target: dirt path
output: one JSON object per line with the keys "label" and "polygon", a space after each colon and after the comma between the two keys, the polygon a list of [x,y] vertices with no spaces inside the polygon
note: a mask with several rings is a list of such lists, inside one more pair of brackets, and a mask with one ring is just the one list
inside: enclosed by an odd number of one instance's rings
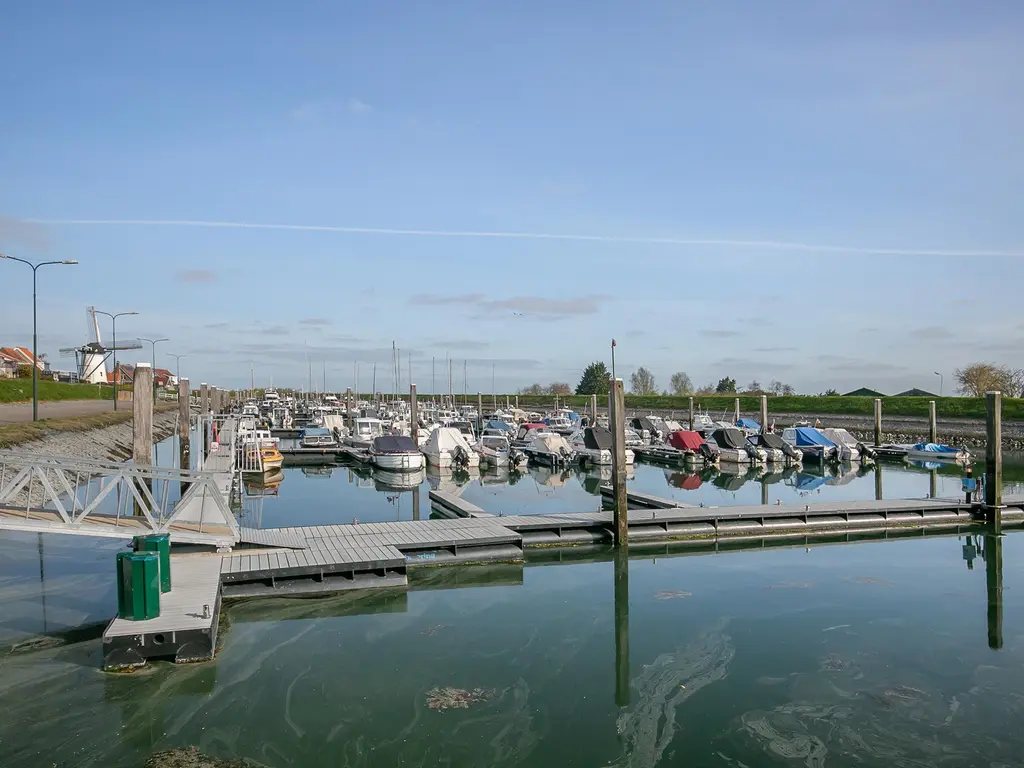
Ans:
{"label": "dirt path", "polygon": [[[66,401],[39,402],[39,418],[46,419],[67,418],[108,412],[113,410],[113,402],[108,400],[70,400]],[[32,405],[30,401],[26,403],[0,404],[0,424],[24,423],[32,421]],[[118,410],[123,409],[130,412],[132,408],[132,402],[122,402],[118,404]]]}

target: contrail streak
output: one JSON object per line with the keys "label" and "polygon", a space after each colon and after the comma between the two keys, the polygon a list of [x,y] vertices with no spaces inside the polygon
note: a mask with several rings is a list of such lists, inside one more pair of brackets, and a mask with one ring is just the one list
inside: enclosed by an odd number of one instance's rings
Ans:
{"label": "contrail streak", "polygon": [[191,220],[80,219],[26,219],[31,223],[46,225],[92,226],[184,227],[326,232],[354,234],[447,238],[480,238],[542,240],[697,247],[726,247],[748,249],[877,255],[949,257],[1024,257],[1024,251],[917,249],[816,244],[793,241],[652,237],[547,233],[380,228],[293,224]]}

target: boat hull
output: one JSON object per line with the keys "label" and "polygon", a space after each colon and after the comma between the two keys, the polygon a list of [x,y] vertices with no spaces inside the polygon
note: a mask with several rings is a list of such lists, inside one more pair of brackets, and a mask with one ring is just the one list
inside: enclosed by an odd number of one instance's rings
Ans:
{"label": "boat hull", "polygon": [[404,471],[408,472],[420,470],[424,467],[424,458],[423,454],[419,452],[413,453],[382,453],[372,454],[371,459],[372,463],[377,467],[382,469],[394,471]]}
{"label": "boat hull", "polygon": [[[425,454],[428,465],[444,469],[451,468],[454,466],[452,452],[445,451],[439,454],[435,454],[429,453]],[[473,452],[469,456],[467,466],[471,468],[478,467],[481,459],[477,453]]]}

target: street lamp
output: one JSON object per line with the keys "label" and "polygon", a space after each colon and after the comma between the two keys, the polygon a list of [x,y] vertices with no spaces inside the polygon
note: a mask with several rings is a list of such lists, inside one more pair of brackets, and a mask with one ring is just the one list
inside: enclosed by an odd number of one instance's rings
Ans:
{"label": "street lamp", "polygon": [[154,395],[156,390],[156,381],[155,348],[157,343],[169,341],[170,339],[166,338],[154,339],[141,338],[138,340],[150,343],[152,346],[152,369],[153,371],[152,388]]}
{"label": "street lamp", "polygon": [[37,341],[37,314],[36,310],[37,282],[36,278],[38,268],[47,265],[77,265],[77,260],[69,260],[51,261],[34,264],[26,260],[0,253],[0,258],[19,262],[27,265],[33,269],[33,318],[32,381],[33,405],[33,421],[38,421],[38,364]]}
{"label": "street lamp", "polygon": [[113,314],[94,309],[95,313],[112,318],[112,343],[111,348],[113,355],[113,410],[117,411],[118,373],[116,350],[116,319],[121,316],[138,315],[139,313],[135,311],[124,312]]}
{"label": "street lamp", "polygon": [[180,358],[187,356],[187,353],[181,354],[168,353],[168,355],[175,358],[176,362],[176,377],[180,382]]}
{"label": "street lamp", "polygon": [[936,371],[932,372],[936,375],[940,377],[940,397],[942,396],[943,392],[943,390],[944,378],[942,373]]}

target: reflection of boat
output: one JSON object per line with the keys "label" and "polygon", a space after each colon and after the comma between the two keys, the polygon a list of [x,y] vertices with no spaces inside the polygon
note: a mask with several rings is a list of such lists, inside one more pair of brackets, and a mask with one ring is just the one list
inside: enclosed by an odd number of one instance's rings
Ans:
{"label": "reflection of boat", "polygon": [[410,490],[418,487],[423,481],[425,477],[425,472],[422,468],[411,471],[397,471],[378,468],[373,468],[372,473],[375,489],[385,491],[392,490],[397,491]]}
{"label": "reflection of boat", "polygon": [[848,484],[864,474],[862,467],[859,462],[856,464],[845,463],[834,467],[825,480],[826,485],[833,486],[840,486]]}
{"label": "reflection of boat", "polygon": [[746,472],[740,474],[728,471],[738,469],[734,462],[733,464],[723,464],[718,473],[712,481],[713,485],[727,491],[738,491],[747,481],[747,477]]}
{"label": "reflection of boat", "polygon": [[372,464],[381,469],[407,471],[421,470],[424,465],[424,457],[411,437],[399,435],[376,436],[372,441],[371,456]]}
{"label": "reflection of boat", "polygon": [[464,469],[440,468],[428,465],[426,469],[426,479],[431,489],[448,493],[460,497],[466,486],[478,472],[471,473]]}
{"label": "reflection of boat", "polygon": [[773,484],[786,481],[790,478],[798,471],[796,466],[790,465],[783,468],[778,465],[771,466],[771,471],[764,474],[761,478],[761,482],[768,484]]}
{"label": "reflection of boat", "polygon": [[[586,491],[593,495],[601,495],[601,486],[611,484],[613,473],[612,467],[608,466],[589,466],[584,469],[577,470],[577,476],[581,484]],[[633,465],[626,466],[626,480],[629,481],[635,479],[635,469]]]}
{"label": "reflection of boat", "polygon": [[544,466],[537,466],[531,465],[528,470],[532,478],[540,485],[548,487],[560,487],[564,486],[573,473],[571,469],[560,470],[554,467]]}
{"label": "reflection of boat", "polygon": [[279,487],[285,476],[281,469],[277,469],[260,475],[246,475],[243,480],[246,493],[250,496],[276,496],[279,492]]}
{"label": "reflection of boat", "polygon": [[334,467],[330,465],[309,465],[307,466],[302,466],[301,471],[304,476],[309,477],[329,478],[332,474]]}
{"label": "reflection of boat", "polygon": [[699,474],[692,472],[684,472],[665,470],[664,472],[667,483],[673,487],[685,490],[698,490],[704,481]]}
{"label": "reflection of boat", "polygon": [[817,475],[806,472],[799,471],[786,483],[791,485],[797,490],[803,492],[810,492],[818,489],[826,483],[826,478],[822,475]]}

